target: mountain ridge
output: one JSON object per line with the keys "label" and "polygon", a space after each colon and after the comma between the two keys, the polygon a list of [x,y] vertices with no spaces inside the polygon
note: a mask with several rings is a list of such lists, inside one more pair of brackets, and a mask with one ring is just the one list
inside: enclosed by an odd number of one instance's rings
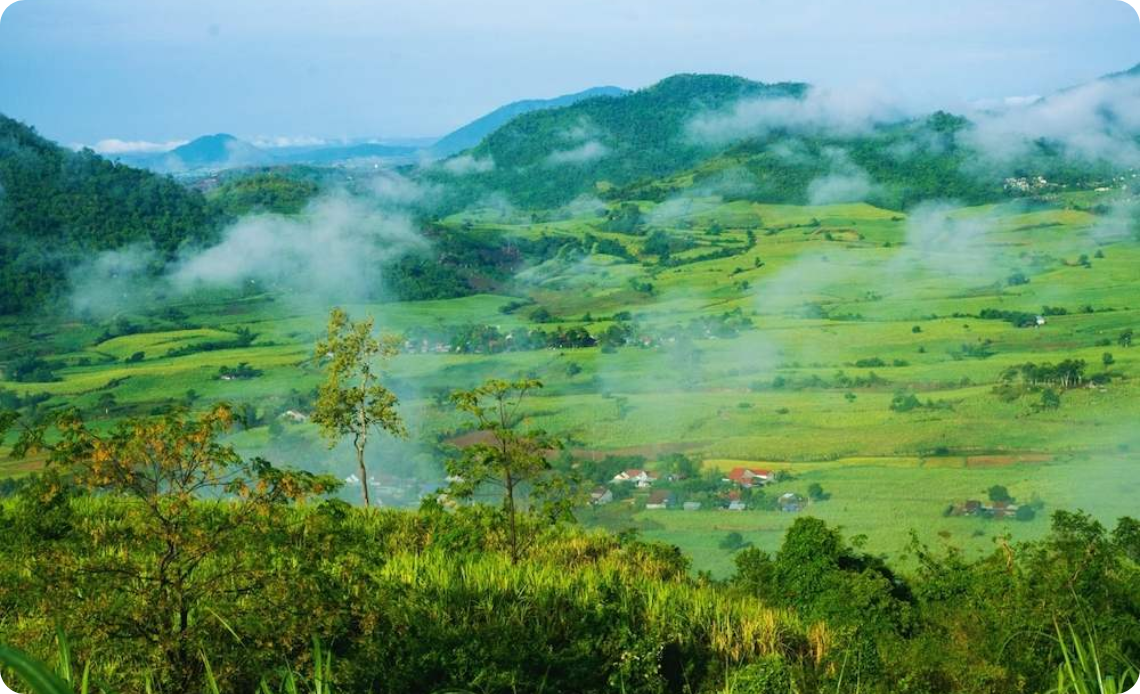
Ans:
{"label": "mountain ridge", "polygon": [[547,99],[527,99],[508,103],[474,120],[442,137],[429,148],[434,155],[444,157],[453,155],[476,146],[487,136],[516,117],[528,113],[571,105],[582,100],[601,97],[616,97],[626,95],[630,91],[614,86],[600,86],[573,93]]}

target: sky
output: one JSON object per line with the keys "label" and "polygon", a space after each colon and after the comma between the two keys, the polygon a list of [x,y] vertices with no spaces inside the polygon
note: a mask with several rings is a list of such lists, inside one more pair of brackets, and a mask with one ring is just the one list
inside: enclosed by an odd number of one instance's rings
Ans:
{"label": "sky", "polygon": [[511,100],[555,96],[602,84],[638,89],[677,72],[731,73],[762,81],[805,81],[828,87],[886,91],[917,109],[950,108],[978,101],[1044,94],[1140,63],[1140,17],[1118,0],[318,0],[20,0],[0,19],[0,112],[24,121],[64,144],[91,144],[112,139],[127,143],[170,143],[220,131],[261,142],[439,136]]}

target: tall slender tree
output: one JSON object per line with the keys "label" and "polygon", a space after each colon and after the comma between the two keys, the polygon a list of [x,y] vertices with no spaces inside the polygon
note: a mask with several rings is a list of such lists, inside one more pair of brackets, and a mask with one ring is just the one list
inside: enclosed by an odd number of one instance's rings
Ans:
{"label": "tall slender tree", "polygon": [[459,411],[468,415],[473,425],[485,435],[485,440],[463,447],[457,456],[446,463],[452,481],[447,492],[456,498],[470,498],[486,486],[502,488],[502,501],[511,560],[517,564],[528,543],[520,531],[519,511],[537,511],[552,521],[571,518],[569,511],[576,501],[574,480],[553,470],[547,456],[562,444],[539,429],[526,429],[522,405],[527,396],[543,386],[539,380],[527,379],[511,382],[493,379],[474,389],[452,393],[452,399]]}
{"label": "tall slender tree", "polygon": [[354,323],[345,311],[335,307],[330,314],[327,338],[318,343],[314,358],[325,365],[326,379],[320,387],[312,420],[320,426],[321,432],[331,448],[346,436],[351,436],[355,450],[364,506],[370,505],[366,459],[366,449],[371,431],[386,432],[397,438],[406,438],[407,432],[397,409],[397,396],[380,382],[378,366],[398,353],[398,338],[390,335],[375,337],[373,318]]}

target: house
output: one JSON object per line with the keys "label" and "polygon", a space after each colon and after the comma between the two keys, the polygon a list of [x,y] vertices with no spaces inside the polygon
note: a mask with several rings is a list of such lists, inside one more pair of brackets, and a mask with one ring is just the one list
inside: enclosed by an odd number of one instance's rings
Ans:
{"label": "house", "polygon": [[1001,519],[1015,516],[1019,506],[1014,503],[1006,501],[995,501],[990,504],[982,506],[982,513],[996,519]]}
{"label": "house", "polygon": [[688,501],[690,502],[684,502],[682,506],[683,510],[688,511],[696,511],[700,510],[702,506],[701,502]]}
{"label": "house", "polygon": [[280,419],[284,419],[296,423],[303,423],[309,420],[309,416],[299,411],[290,409],[286,411],[279,416]]}
{"label": "house", "polygon": [[612,491],[604,486],[598,486],[590,492],[590,505],[603,505],[611,503],[614,499]]}
{"label": "house", "polygon": [[628,469],[616,474],[612,481],[615,483],[625,483],[630,482],[641,488],[650,487],[658,478],[657,473],[640,469]]}
{"label": "house", "polygon": [[762,486],[772,481],[775,474],[768,470],[756,468],[735,467],[728,474],[724,481],[733,483],[741,487],[748,488],[755,486]]}
{"label": "house", "polygon": [[798,494],[792,493],[785,493],[778,498],[777,503],[781,511],[794,513],[803,509],[806,504],[806,500]]}
{"label": "house", "polygon": [[660,510],[670,508],[675,502],[675,498],[673,493],[667,490],[656,490],[651,492],[647,500],[645,508],[648,510]]}

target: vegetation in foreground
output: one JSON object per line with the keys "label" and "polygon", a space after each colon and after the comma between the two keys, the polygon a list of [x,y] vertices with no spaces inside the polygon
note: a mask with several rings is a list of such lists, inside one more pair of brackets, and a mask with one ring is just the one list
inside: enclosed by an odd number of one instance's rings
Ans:
{"label": "vegetation in foreground", "polygon": [[[36,430],[25,431],[21,448],[41,450],[52,461],[45,472],[0,508],[4,544],[0,563],[0,622],[4,640],[49,661],[66,638],[68,659],[91,683],[118,691],[253,691],[281,686],[293,673],[321,669],[324,687],[347,692],[479,691],[492,692],[831,692],[1083,692],[1093,682],[1124,682],[1140,652],[1140,523],[1124,517],[1112,531],[1081,513],[1056,512],[1045,540],[1006,544],[977,561],[914,544],[919,569],[904,576],[818,519],[798,517],[774,556],[750,547],[739,551],[735,576],[722,582],[689,575],[686,558],[673,547],[573,527],[517,498],[448,508],[449,497],[427,500],[419,511],[376,510],[322,498],[337,481],[242,458],[218,438],[233,423],[233,411],[221,405],[203,416],[176,414],[126,423],[103,434],[72,414],[57,421],[60,436],[51,441]],[[510,447],[497,464],[528,461],[531,446]],[[322,644],[335,666],[321,665],[314,643]]]}

